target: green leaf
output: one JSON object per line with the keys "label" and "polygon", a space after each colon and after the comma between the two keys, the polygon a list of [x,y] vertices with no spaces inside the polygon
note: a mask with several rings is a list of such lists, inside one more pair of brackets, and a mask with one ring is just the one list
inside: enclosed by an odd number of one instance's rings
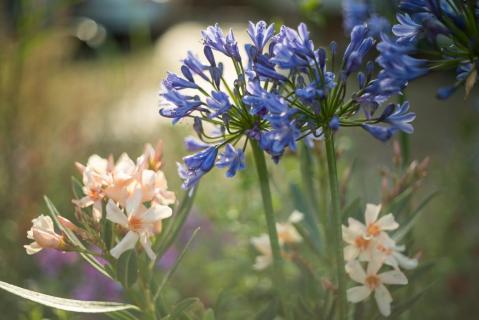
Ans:
{"label": "green leaf", "polygon": [[[59,229],[64,233],[73,244],[77,246],[81,249],[86,250],[86,248],[83,244],[74,233],[70,230],[66,228],[60,223],[58,219],[59,213],[55,206],[47,196],[44,196],[44,199],[49,210],[50,215]],[[104,275],[111,279],[111,277],[102,265],[97,261],[93,255],[85,253],[79,253],[87,262]]]}
{"label": "green leaf", "polygon": [[197,233],[200,229],[200,226],[193,231],[193,232],[190,238],[181,252],[172,268],[166,273],[157,289],[155,294],[154,296],[154,300],[155,302],[158,298],[162,290],[168,281],[172,276],[178,267],[184,256],[186,252],[191,244]]}
{"label": "green leaf", "polygon": [[101,234],[102,239],[108,250],[112,249],[113,243],[112,245],[113,239],[113,224],[107,219],[103,219],[101,226],[102,231]]}
{"label": "green leaf", "polygon": [[120,282],[127,288],[131,287],[136,281],[138,277],[138,262],[136,253],[134,250],[130,250],[119,257],[117,264],[117,275]]}
{"label": "green leaf", "polygon": [[404,222],[402,227],[396,232],[393,235],[393,239],[397,241],[399,241],[411,230],[413,226],[424,211],[422,209],[440,192],[436,191],[435,191],[425,198],[420,204],[413,212],[408,219]]}
{"label": "green leaf", "polygon": [[215,320],[216,318],[215,319],[215,314],[213,310],[214,309],[207,309],[204,314],[202,318],[202,320]]}
{"label": "green leaf", "polygon": [[72,176],[71,178],[72,188],[73,193],[75,198],[77,199],[81,199],[84,195],[83,189],[83,185],[82,184],[76,177]]}
{"label": "green leaf", "polygon": [[[431,284],[408,299],[396,305],[393,305],[391,315],[387,318],[386,319],[390,320],[398,318],[401,314],[408,310],[416,303],[421,299],[425,292],[431,288],[434,284]],[[384,319],[384,317],[380,315],[375,320]]]}
{"label": "green leaf", "polygon": [[201,303],[200,299],[195,297],[191,298],[187,298],[174,305],[173,310],[169,315],[172,319],[174,319],[183,313],[187,311],[196,304]]}
{"label": "green leaf", "polygon": [[178,208],[175,212],[172,223],[168,224],[166,229],[163,233],[161,238],[158,242],[154,249],[157,254],[157,259],[161,258],[166,251],[171,245],[176,238],[177,235],[187,218],[193,204],[198,189],[197,185],[192,191],[186,192],[183,198],[180,203]]}
{"label": "green leaf", "polygon": [[355,198],[352,202],[345,206],[342,211],[342,220],[347,222],[347,218],[351,217],[356,219],[358,220],[362,220],[362,211],[360,205],[360,200],[359,198]]}
{"label": "green leaf", "polygon": [[318,224],[311,208],[304,196],[304,194],[297,185],[291,183],[290,188],[295,208],[304,214],[304,223],[299,223],[296,227],[304,227],[307,234],[308,239],[313,246],[316,252],[321,253],[321,242],[320,231],[318,227]]}
{"label": "green leaf", "polygon": [[139,310],[137,306],[114,302],[87,301],[67,299],[48,295],[26,289],[1,281],[0,282],[0,288],[13,294],[37,303],[50,307],[72,312],[85,313],[103,313],[112,312],[130,309],[134,309]]}
{"label": "green leaf", "polygon": [[265,320],[274,319],[277,315],[279,307],[279,302],[275,299],[272,301],[255,315],[254,319],[257,320]]}

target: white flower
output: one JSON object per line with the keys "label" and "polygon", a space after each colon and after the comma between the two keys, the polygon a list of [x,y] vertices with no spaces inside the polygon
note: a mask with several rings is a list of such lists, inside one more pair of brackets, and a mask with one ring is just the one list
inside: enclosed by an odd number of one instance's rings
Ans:
{"label": "white flower", "polygon": [[382,244],[392,241],[385,231],[397,229],[399,226],[391,213],[384,216],[378,219],[379,214],[381,209],[381,205],[367,204],[365,212],[365,220],[366,224],[364,224],[355,219],[351,218],[348,219],[348,227],[342,226],[343,240],[349,245],[344,248],[344,256],[346,261],[349,261],[358,257],[365,260],[365,255],[371,255],[373,249],[377,243]]}
{"label": "white flower", "polygon": [[143,195],[143,201],[152,201],[157,204],[164,205],[170,205],[175,203],[176,199],[175,193],[171,191],[168,191],[168,187],[166,177],[162,171],[144,170],[141,173],[141,178],[132,185],[133,188],[141,188]]}
{"label": "white flower", "polygon": [[348,227],[342,225],[342,235],[343,239],[347,244],[344,249],[344,258],[346,262],[356,259],[363,261],[379,260],[395,268],[401,267],[405,269],[414,269],[417,265],[417,260],[406,257],[401,252],[405,250],[405,246],[400,246],[384,231],[396,229],[399,225],[395,222],[394,218],[391,213],[377,220],[380,209],[379,205],[368,204],[365,213],[366,225],[352,218],[348,218]]}
{"label": "white flower", "polygon": [[78,200],[73,200],[73,203],[82,208],[93,206],[92,211],[92,215],[95,221],[100,221],[102,216],[102,200],[105,196],[104,187],[111,182],[111,161],[100,157],[97,155],[93,155],[89,157],[86,167],[79,163],[76,163],[77,168],[83,173],[83,183],[84,185],[82,189],[85,195],[84,197]]}
{"label": "white flower", "polygon": [[363,285],[351,288],[347,290],[347,300],[353,303],[356,303],[366,299],[370,294],[374,292],[374,296],[381,314],[385,316],[389,316],[391,312],[391,303],[393,300],[390,293],[384,285],[406,285],[408,281],[405,275],[400,270],[394,270],[377,274],[382,264],[382,261],[371,261],[368,265],[366,273],[358,260],[352,260],[346,266],[346,271],[351,278],[351,279]]}
{"label": "white flower", "polygon": [[385,231],[389,231],[397,229],[399,225],[395,220],[393,215],[390,213],[378,219],[381,209],[381,205],[367,204],[365,214],[366,230],[366,237],[373,238],[381,235]]}
{"label": "white flower", "polygon": [[128,188],[129,186],[139,174],[139,169],[127,154],[123,153],[118,160],[115,165],[112,171],[112,180],[105,190],[106,195],[111,199],[119,203],[123,206],[125,205],[126,199],[132,195],[135,189]]}
{"label": "white flower", "polygon": [[375,252],[380,256],[379,260],[380,259],[384,260],[384,263],[396,269],[400,267],[406,270],[410,270],[416,268],[418,263],[417,259],[413,258],[409,258],[402,253],[405,249],[405,245],[397,245],[392,239],[391,242],[381,243],[376,244]]}
{"label": "white flower", "polygon": [[151,247],[150,237],[161,231],[161,220],[172,216],[172,210],[169,206],[153,205],[148,209],[141,203],[142,199],[142,194],[140,190],[136,190],[131,197],[126,200],[125,208],[127,214],[111,200],[107,203],[107,219],[115,223],[119,224],[129,231],[124,237],[110,252],[113,257],[118,258],[124,252],[134,248],[138,240],[139,240],[145,251],[152,261],[157,258]]}
{"label": "white flower", "polygon": [[62,236],[55,233],[54,227],[52,219],[49,216],[42,215],[32,220],[33,224],[31,228],[27,233],[27,238],[35,241],[28,245],[23,245],[29,255],[35,254],[45,248],[52,248],[60,250],[65,249],[65,243]]}
{"label": "white flower", "polygon": [[263,234],[259,236],[251,238],[251,243],[255,248],[261,255],[257,256],[253,268],[256,270],[263,270],[272,264],[273,259],[272,256],[272,251],[269,238],[267,234]]}
{"label": "white flower", "polygon": [[149,169],[154,171],[158,171],[162,166],[163,144],[160,140],[154,148],[151,144],[146,144],[145,147],[144,152],[141,156],[137,158],[137,164],[140,168],[145,169]]}
{"label": "white flower", "polygon": [[[276,226],[280,248],[282,251],[285,244],[290,244],[302,242],[302,238],[296,229],[293,224],[298,223],[302,220],[303,214],[298,211],[294,211],[290,216],[287,223],[277,223]],[[253,237],[250,242],[261,255],[257,256],[255,263],[253,267],[256,270],[263,270],[273,263],[272,250],[270,240],[268,234],[263,234],[257,237]]]}

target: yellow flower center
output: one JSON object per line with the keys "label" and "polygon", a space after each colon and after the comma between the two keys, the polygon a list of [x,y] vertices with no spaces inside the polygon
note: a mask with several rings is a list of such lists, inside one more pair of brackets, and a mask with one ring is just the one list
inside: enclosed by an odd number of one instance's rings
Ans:
{"label": "yellow flower center", "polygon": [[367,231],[369,235],[374,236],[374,237],[379,235],[381,231],[381,229],[377,224],[373,223],[371,224],[369,224],[367,228]]}
{"label": "yellow flower center", "polygon": [[381,283],[380,279],[378,276],[374,275],[370,275],[366,277],[365,283],[370,289],[374,289],[378,287]]}
{"label": "yellow flower center", "polygon": [[365,239],[361,236],[357,236],[355,239],[355,246],[361,250],[366,250],[368,248],[370,241],[370,240]]}
{"label": "yellow flower center", "polygon": [[380,252],[384,253],[386,255],[391,255],[392,251],[392,249],[390,248],[388,248],[380,244],[377,246],[377,250]]}
{"label": "yellow flower center", "polygon": [[132,231],[138,231],[142,230],[142,223],[141,219],[138,218],[133,216],[133,217],[130,218],[128,222],[129,228]]}

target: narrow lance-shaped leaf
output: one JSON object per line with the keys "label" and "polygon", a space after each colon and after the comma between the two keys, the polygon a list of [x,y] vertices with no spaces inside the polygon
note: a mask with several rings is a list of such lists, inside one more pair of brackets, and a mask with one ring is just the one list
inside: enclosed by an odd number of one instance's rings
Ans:
{"label": "narrow lance-shaped leaf", "polygon": [[0,288],[15,295],[46,306],[72,312],[85,313],[103,313],[112,312],[130,309],[134,309],[139,310],[137,306],[114,302],[90,301],[67,299],[48,295],[26,289],[1,281],[0,282]]}
{"label": "narrow lance-shaped leaf", "polygon": [[193,231],[193,232],[189,240],[186,244],[182,251],[175,262],[175,263],[171,269],[166,273],[157,289],[155,294],[154,296],[154,300],[155,302],[158,298],[162,290],[168,281],[174,273],[182,260],[186,252],[190,246],[197,233],[200,229],[200,226]]}
{"label": "narrow lance-shaped leaf", "polygon": [[408,219],[398,231],[394,233],[393,238],[394,240],[399,241],[410,231],[417,220],[421,215],[424,211],[422,210],[438,193],[437,191],[432,193],[424,199],[421,203],[411,215]]}
{"label": "narrow lance-shaped leaf", "polygon": [[76,199],[81,199],[83,196],[84,195],[81,182],[75,177],[72,176],[71,178],[72,182],[72,191]]}
{"label": "narrow lance-shaped leaf", "polygon": [[172,222],[168,226],[164,232],[158,244],[155,248],[157,255],[158,259],[163,256],[164,252],[168,249],[176,238],[177,233],[178,233],[185,222],[188,216],[191,209],[197,192],[198,186],[196,186],[191,193],[187,192],[182,199],[178,209],[176,211]]}

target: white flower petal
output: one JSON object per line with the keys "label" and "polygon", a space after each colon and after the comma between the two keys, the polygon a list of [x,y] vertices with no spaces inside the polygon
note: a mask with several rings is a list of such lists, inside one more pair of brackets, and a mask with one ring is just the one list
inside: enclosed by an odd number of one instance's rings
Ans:
{"label": "white flower petal", "polygon": [[380,274],[378,275],[381,280],[384,284],[399,285],[405,285],[409,282],[407,278],[401,271],[397,270],[391,270],[393,271],[388,271]]}
{"label": "white flower petal", "polygon": [[371,289],[370,289],[366,286],[356,286],[358,287],[354,287],[347,290],[347,299],[349,302],[356,303],[361,301],[367,298],[371,293]]}
{"label": "white flower petal", "polygon": [[257,256],[255,262],[255,263],[253,266],[254,269],[259,271],[262,270],[266,269],[268,267],[272,264],[272,256]]}
{"label": "white flower petal", "polygon": [[367,274],[370,275],[376,275],[379,270],[383,264],[384,262],[384,255],[373,255],[371,260],[369,262],[367,268]]}
{"label": "white flower petal", "polygon": [[255,248],[258,251],[264,255],[272,255],[272,249],[270,244],[270,240],[267,234],[263,234],[259,236],[251,238],[251,243]]}
{"label": "white flower petal", "polygon": [[360,251],[357,247],[352,245],[349,245],[344,248],[344,258],[346,262],[350,261],[357,258],[360,252]]}
{"label": "white flower petal", "polygon": [[147,235],[146,234],[142,234],[140,238],[140,242],[145,251],[150,259],[154,261],[156,259],[156,255],[152,249],[151,247],[151,243]]}
{"label": "white flower petal", "polygon": [[94,221],[98,222],[101,220],[102,216],[102,202],[100,199],[99,201],[95,201],[95,202],[92,209],[92,214]]}
{"label": "white flower petal", "polygon": [[289,222],[294,224],[297,223],[298,223],[303,220],[304,214],[297,210],[294,210],[291,214],[288,219]]}
{"label": "white flower petal", "polygon": [[139,236],[137,233],[130,231],[125,236],[115,247],[111,249],[110,253],[114,258],[118,259],[122,253],[126,251],[134,248],[138,240]]}
{"label": "white flower petal", "polygon": [[159,205],[155,205],[151,207],[150,207],[144,214],[142,218],[143,221],[147,223],[154,222],[163,219],[168,218],[172,216],[172,210],[170,207],[166,206]]}
{"label": "white flower petal", "polygon": [[363,283],[364,285],[365,281],[366,275],[363,268],[360,263],[356,260],[352,260],[346,264],[346,271],[351,278],[353,280],[359,283]]}
{"label": "white flower petal", "polygon": [[349,223],[348,229],[357,234],[365,234],[366,232],[366,227],[364,224],[353,218],[348,218],[348,225]]}
{"label": "white flower petal", "polygon": [[385,286],[381,285],[379,287],[375,289],[375,293],[374,295],[379,309],[382,315],[386,317],[390,315],[391,311],[391,303],[393,300],[389,292]]}
{"label": "white flower petal", "polygon": [[411,270],[416,268],[418,264],[418,263],[417,259],[407,257],[399,252],[395,252],[394,251],[393,256],[398,263],[400,267],[407,270]]}
{"label": "white flower petal", "polygon": [[399,224],[395,221],[394,216],[390,213],[382,217],[377,221],[377,225],[379,226],[381,230],[394,230],[398,228],[399,226]]}
{"label": "white flower petal", "polygon": [[342,226],[342,235],[343,241],[347,242],[345,243],[353,244],[357,236],[361,235],[360,234],[354,231],[354,230],[343,225]]}
{"label": "white flower petal", "polygon": [[126,216],[120,208],[111,200],[107,203],[106,212],[106,218],[111,221],[118,224],[122,225],[124,227],[128,227],[128,220]]}
{"label": "white flower petal", "polygon": [[139,207],[141,203],[142,199],[142,193],[141,189],[136,189],[133,193],[126,201],[126,210],[128,214],[129,218]]}
{"label": "white flower petal", "polygon": [[369,225],[375,222],[377,219],[379,215],[381,209],[381,205],[369,204],[366,205],[365,216],[365,221],[367,225]]}
{"label": "white flower petal", "polygon": [[42,247],[37,244],[39,243],[33,242],[32,243],[28,245],[24,245],[25,250],[26,248],[26,252],[28,255],[32,255],[36,253],[37,253],[43,249]]}

